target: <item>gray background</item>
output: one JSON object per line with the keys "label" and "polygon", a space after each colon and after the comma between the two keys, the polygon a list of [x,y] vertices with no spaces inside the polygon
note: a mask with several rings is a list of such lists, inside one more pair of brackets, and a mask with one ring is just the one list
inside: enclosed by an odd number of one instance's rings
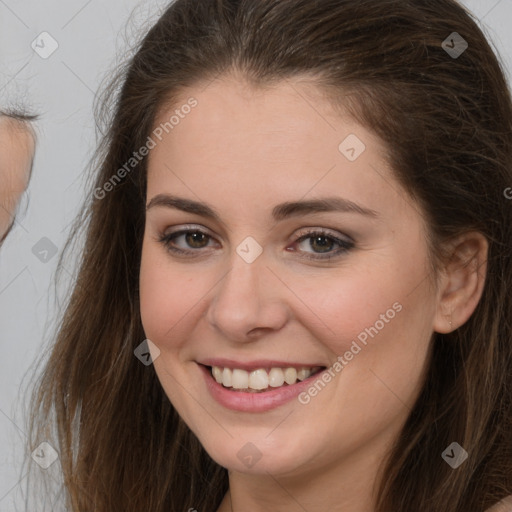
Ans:
{"label": "gray background", "polygon": [[[23,392],[33,376],[32,363],[47,348],[51,332],[59,315],[58,298],[53,286],[58,254],[62,248],[70,225],[82,201],[84,187],[83,172],[96,145],[94,121],[92,111],[95,93],[109,72],[158,16],[167,2],[163,0],[66,0],[0,0],[0,106],[21,100],[43,116],[36,124],[39,139],[32,180],[22,202],[16,225],[4,244],[0,259],[0,512],[12,512],[22,508],[21,489],[25,475],[21,464],[28,455],[24,453],[25,429],[22,400]],[[499,54],[510,78],[512,69],[512,36],[509,27],[512,17],[512,0],[465,0],[465,4],[477,15],[484,30]],[[43,52],[50,50],[54,40],[59,47],[49,58]],[[43,55],[44,59],[30,47],[35,39]],[[69,276],[73,275],[73,268],[65,267]],[[52,38],[39,35],[48,32]]]}

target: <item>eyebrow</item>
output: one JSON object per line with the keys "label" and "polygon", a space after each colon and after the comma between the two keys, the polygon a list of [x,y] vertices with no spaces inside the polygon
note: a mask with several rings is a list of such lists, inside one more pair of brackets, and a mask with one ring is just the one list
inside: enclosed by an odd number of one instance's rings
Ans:
{"label": "eyebrow", "polygon": [[[349,200],[338,197],[327,197],[318,199],[286,202],[276,205],[272,211],[272,217],[275,221],[279,221],[292,217],[314,213],[327,212],[336,212],[355,213],[375,218],[380,215],[374,210],[361,206]],[[215,209],[205,203],[166,194],[159,194],[152,198],[146,208],[148,210],[154,207],[163,207],[181,210],[181,211],[209,218],[221,224],[223,223],[219,214]]]}

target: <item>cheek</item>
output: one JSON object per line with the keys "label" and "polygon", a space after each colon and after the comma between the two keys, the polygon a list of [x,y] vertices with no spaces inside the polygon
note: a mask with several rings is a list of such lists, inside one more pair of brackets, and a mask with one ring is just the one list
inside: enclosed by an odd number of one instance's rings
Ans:
{"label": "cheek", "polygon": [[362,394],[361,400],[375,399],[373,407],[377,410],[386,402],[387,387],[380,382],[381,378],[406,399],[412,395],[424,364],[431,334],[434,303],[427,285],[425,263],[410,255],[404,258],[396,254],[389,257],[387,266],[380,258],[380,265],[372,263],[356,268],[352,267],[316,277],[296,278],[294,291],[308,307],[302,317],[304,324],[318,342],[328,349],[332,363],[342,357],[343,386],[342,401],[349,389],[358,388]]}
{"label": "cheek", "polygon": [[369,420],[380,423],[383,427],[399,413],[404,403],[412,406],[420,385],[432,331],[431,324],[434,311],[434,303],[423,274],[418,268],[408,274],[404,265],[401,272],[388,268],[389,272],[381,272],[377,275],[367,274],[353,275],[342,280],[344,290],[338,291],[332,286],[332,301],[324,300],[322,319],[338,334],[329,346],[336,358],[342,357],[342,379],[337,381],[335,400],[341,404],[339,411],[349,412],[362,424]]}
{"label": "cheek", "polygon": [[377,271],[367,268],[363,271],[355,271],[351,268],[337,272],[334,276],[332,269],[326,269],[326,273],[313,278],[309,277],[295,277],[294,291],[305,306],[302,320],[307,319],[307,328],[313,332],[316,338],[329,347],[332,352],[339,356],[350,349],[353,340],[367,338],[369,343],[372,339],[366,330],[377,324],[377,331],[388,329],[393,324],[397,324],[400,320],[403,299],[408,291],[408,283],[404,280],[395,279],[395,273],[390,267],[386,273],[382,267]]}
{"label": "cheek", "polygon": [[172,348],[171,341],[180,338],[175,335],[175,330],[181,327],[188,315],[193,314],[193,309],[202,295],[198,289],[198,284],[200,280],[189,274],[180,270],[180,266],[170,264],[166,259],[164,250],[156,246],[149,247],[145,242],[142,252],[140,275],[140,302],[141,318],[146,336],[161,348]]}

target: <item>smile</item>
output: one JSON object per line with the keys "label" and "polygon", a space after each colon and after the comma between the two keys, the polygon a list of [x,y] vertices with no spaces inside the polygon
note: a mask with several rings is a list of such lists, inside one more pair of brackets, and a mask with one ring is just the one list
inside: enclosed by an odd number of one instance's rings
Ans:
{"label": "smile", "polygon": [[233,391],[252,392],[264,392],[271,388],[273,389],[296,384],[297,381],[302,381],[319,372],[324,367],[302,367],[298,368],[290,367],[283,368],[277,367],[256,369],[252,371],[247,371],[243,369],[213,366],[211,368],[211,374],[218,384]]}
{"label": "smile", "polygon": [[300,364],[295,366],[275,365],[267,361],[258,363],[246,364],[246,369],[238,368],[236,362],[220,361],[213,361],[197,365],[203,375],[208,394],[219,404],[225,408],[237,411],[251,413],[263,413],[288,403],[293,403],[299,394],[307,389],[313,380],[318,378],[322,372],[326,371],[326,367],[317,365],[308,367]]}

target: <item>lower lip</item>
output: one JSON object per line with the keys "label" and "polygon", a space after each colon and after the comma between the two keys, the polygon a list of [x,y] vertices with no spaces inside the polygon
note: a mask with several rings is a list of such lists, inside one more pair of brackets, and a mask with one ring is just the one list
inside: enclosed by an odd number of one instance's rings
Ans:
{"label": "lower lip", "polygon": [[324,370],[317,373],[304,380],[291,385],[284,386],[267,391],[254,393],[238,391],[233,391],[216,382],[211,373],[211,369],[202,365],[198,365],[203,373],[208,390],[214,399],[223,406],[230,409],[243,412],[264,412],[278,407],[294,399],[311,385],[311,382],[319,378]]}

